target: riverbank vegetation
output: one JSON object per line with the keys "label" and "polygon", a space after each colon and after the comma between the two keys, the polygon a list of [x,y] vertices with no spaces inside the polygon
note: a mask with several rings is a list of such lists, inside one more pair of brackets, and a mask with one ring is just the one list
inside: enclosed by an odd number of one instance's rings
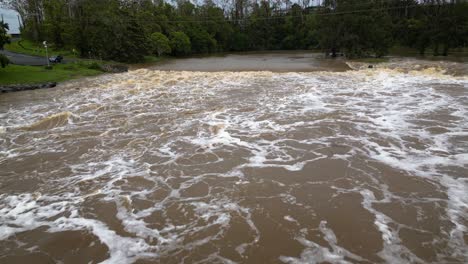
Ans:
{"label": "riverbank vegetation", "polygon": [[71,63],[69,64],[58,64],[53,66],[53,69],[47,69],[41,66],[24,66],[11,64],[7,67],[3,69],[0,69],[0,85],[19,84],[29,84],[51,82],[58,82],[73,79],[101,74],[104,72],[95,66],[94,68],[92,63]]}
{"label": "riverbank vegetation", "polygon": [[[7,30],[9,29],[8,24],[7,25],[4,21],[0,21],[0,49],[1,51],[4,47],[4,45],[9,43],[10,41],[9,37],[7,34]],[[5,68],[9,63],[9,61],[7,57],[2,54],[0,54],[0,66],[1,68]]]}
{"label": "riverbank vegetation", "polygon": [[318,5],[312,5],[315,1],[305,0],[301,2],[237,0],[215,2],[208,0],[198,5],[186,0],[172,2],[144,0],[13,0],[8,4],[20,13],[23,21],[22,35],[28,40],[39,43],[46,39],[55,49],[68,51],[81,57],[128,62],[140,62],[148,55],[168,55],[179,56],[230,51],[319,49],[333,56],[344,55],[351,58],[370,57],[380,57],[387,54],[390,48],[395,45],[413,48],[423,55],[429,51],[434,55],[448,55],[453,48],[466,47],[468,42],[468,2],[459,0],[324,0]]}

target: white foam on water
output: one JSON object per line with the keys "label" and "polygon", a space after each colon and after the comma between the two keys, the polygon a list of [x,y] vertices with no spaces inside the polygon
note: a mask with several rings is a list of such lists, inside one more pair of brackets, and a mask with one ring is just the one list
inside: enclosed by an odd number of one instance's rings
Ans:
{"label": "white foam on water", "polygon": [[413,253],[406,247],[401,244],[401,240],[398,234],[399,230],[390,227],[389,223],[395,224],[396,222],[384,214],[374,209],[371,205],[377,201],[372,191],[368,190],[362,190],[361,193],[363,199],[362,203],[363,207],[373,214],[375,217],[374,223],[382,235],[383,245],[383,249],[379,252],[379,256],[384,260],[389,263],[403,263],[407,262],[414,263],[426,263],[418,257]]}
{"label": "white foam on water", "polygon": [[[81,217],[77,211],[82,200],[81,198],[67,195],[61,197],[57,196],[52,197],[44,196],[37,198],[36,195],[26,194],[18,196],[4,196],[0,199],[3,206],[0,210],[0,238],[4,240],[18,233],[33,230],[39,227],[48,226],[48,232],[57,232],[73,230],[84,230],[88,231],[94,235],[104,244],[108,247],[110,256],[104,263],[132,263],[137,259],[143,257],[157,257],[156,253],[150,251],[155,251],[156,247],[148,245],[145,241],[140,238],[132,238],[119,236],[105,224],[100,221]],[[69,216],[56,217],[64,213],[69,213]]]}
{"label": "white foam on water", "polygon": [[324,240],[328,243],[331,248],[325,247],[320,245],[301,236],[296,238],[299,243],[300,243],[307,248],[301,253],[300,258],[281,256],[280,260],[285,263],[299,264],[306,263],[325,263],[323,262],[332,263],[354,263],[351,261],[367,261],[359,256],[350,252],[343,248],[337,245],[337,240],[335,235],[333,231],[326,226],[327,222],[325,220],[320,222],[319,229],[323,236]]}
{"label": "white foam on water", "polygon": [[[109,257],[104,263],[131,263],[141,259],[169,258],[175,252],[191,252],[222,239],[228,231],[234,219],[244,222],[250,230],[237,245],[229,245],[242,257],[248,257],[261,241],[261,233],[253,213],[265,212],[261,201],[254,207],[245,206],[243,192],[259,182],[273,183],[279,191],[272,196],[284,204],[304,208],[311,217],[317,217],[307,202],[303,202],[290,192],[302,184],[290,185],[287,173],[300,172],[309,164],[326,159],[346,161],[349,171],[357,171],[361,176],[351,179],[356,184],[349,188],[332,188],[337,196],[346,193],[360,194],[361,206],[373,216],[373,226],[382,236],[382,249],[377,256],[388,263],[422,263],[426,260],[408,248],[400,237],[399,228],[408,227],[376,209],[375,204],[432,202],[429,198],[402,197],[390,191],[371,165],[362,165],[370,161],[383,164],[429,182],[446,194],[447,198],[437,198],[446,204],[444,217],[452,223],[446,235],[440,235],[434,239],[447,241],[447,248],[432,248],[439,263],[451,258],[463,262],[468,261],[465,239],[468,214],[468,181],[462,174],[467,172],[468,158],[468,115],[467,102],[468,78],[450,76],[435,68],[421,71],[378,68],[338,73],[325,72],[305,73],[235,72],[210,73],[196,72],[168,72],[144,70],[97,78],[95,83],[76,92],[71,88],[55,95],[56,99],[0,107],[5,110],[0,116],[0,136],[0,165],[10,165],[23,159],[59,153],[64,154],[42,163],[33,172],[27,167],[23,173],[1,169],[2,174],[24,178],[36,176],[45,182],[36,186],[33,191],[6,190],[0,197],[0,240],[14,240],[16,234],[46,226],[49,232],[72,230],[87,231],[108,247]],[[369,261],[364,257],[345,249],[324,220],[317,228],[328,245],[323,246],[303,234],[289,233],[305,248],[300,256],[278,256],[281,261],[288,263],[348,263]],[[81,208],[89,206],[89,200],[115,205],[116,213],[111,217],[121,225],[124,233],[114,230],[98,217],[94,219],[81,214]],[[60,112],[77,114],[66,125],[31,132],[15,129]],[[284,171],[285,183],[263,176],[248,175],[251,168],[278,168]],[[214,250],[198,262],[233,262]],[[275,222],[288,221],[290,228],[302,228],[300,222],[283,212]],[[196,194],[187,197],[186,191],[195,189]],[[162,217],[155,226],[153,214]],[[320,183],[334,187],[334,183],[324,180]]]}
{"label": "white foam on water", "polygon": [[294,224],[299,224],[299,222],[291,216],[289,215],[287,215],[283,217],[284,219],[285,220],[289,222],[296,223]]}
{"label": "white foam on water", "polygon": [[87,230],[99,238],[100,241],[108,247],[109,251],[110,257],[101,263],[117,263],[121,264],[128,263],[133,263],[136,259],[148,257],[157,257],[158,253],[151,253],[151,251],[156,251],[157,247],[148,245],[142,238],[133,238],[118,236],[115,231],[111,230],[103,223],[94,219],[78,218],[60,218],[54,221],[54,226],[48,231],[55,232],[70,230]]}
{"label": "white foam on water", "polygon": [[[380,145],[371,138],[361,138],[367,147],[370,158],[374,159],[398,169],[406,171],[414,175],[437,182],[447,189],[448,199],[447,215],[455,226],[451,232],[452,234],[449,240],[454,254],[459,258],[467,260],[466,246],[462,237],[466,228],[461,222],[468,217],[466,194],[468,191],[467,178],[460,178],[456,179],[448,175],[439,172],[439,168],[447,166],[466,168],[465,153],[457,153],[445,156],[441,156],[425,150],[419,150],[405,145],[404,137],[413,136],[428,145],[427,149],[440,150],[446,152],[453,152],[455,148],[450,141],[453,132],[467,129],[467,116],[462,117],[464,121],[457,122],[455,127],[449,128],[452,132],[435,136],[422,132],[419,124],[414,124],[412,120],[417,120],[418,116],[459,104],[452,97],[430,90],[423,94],[417,93],[422,99],[411,97],[411,91],[415,89],[409,86],[417,83],[419,88],[422,82],[433,81],[444,82],[439,79],[426,76],[410,77],[403,81],[395,78],[395,74],[385,76],[389,79],[386,86],[388,93],[395,89],[400,93],[410,92],[406,97],[397,96],[394,104],[386,104],[384,109],[374,112],[375,118],[370,119],[377,126],[371,130],[378,132],[381,136],[391,138],[396,142],[389,147]],[[371,204],[376,201],[369,190],[360,191],[364,199],[363,206],[376,216],[375,224],[382,233],[382,238],[388,246],[384,246],[381,256],[389,262],[400,261],[425,262],[401,246],[396,230],[391,230],[387,223],[394,222],[386,216],[373,209]],[[438,97],[437,101],[427,100],[423,102],[424,97],[429,98],[435,95]],[[400,87],[407,87],[409,91],[402,91]],[[466,113],[466,105],[464,105],[462,110]],[[466,81],[462,81],[466,89]],[[407,103],[404,99],[408,99]]]}

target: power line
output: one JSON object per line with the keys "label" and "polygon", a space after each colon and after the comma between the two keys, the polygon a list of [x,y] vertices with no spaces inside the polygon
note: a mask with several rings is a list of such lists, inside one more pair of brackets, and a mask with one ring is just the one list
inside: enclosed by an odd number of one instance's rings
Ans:
{"label": "power line", "polygon": [[[438,4],[427,4],[421,5],[416,4],[414,5],[408,5],[391,7],[387,7],[366,9],[362,9],[346,11],[340,11],[336,12],[332,10],[327,10],[331,12],[325,13],[321,13],[316,11],[312,11],[313,13],[304,14],[298,15],[278,15],[270,17],[261,17],[235,18],[227,18],[225,17],[217,19],[209,18],[202,18],[198,20],[153,20],[150,22],[159,23],[204,23],[213,22],[217,23],[222,22],[238,22],[255,21],[276,20],[288,18],[303,18],[309,16],[327,16],[344,15],[351,14],[366,13],[404,9],[419,7],[431,6],[435,6]],[[125,20],[128,21],[139,21],[139,19],[134,17],[126,17]],[[94,19],[92,20],[87,20],[90,22],[102,21],[103,20]],[[324,9],[326,8],[318,6],[317,9]],[[31,16],[36,16],[39,14],[28,14]],[[364,4],[358,5],[356,6],[363,6]],[[287,10],[279,10],[283,12]],[[289,12],[293,9],[288,9]],[[304,11],[305,9],[300,10]],[[382,2],[386,2],[385,0]]]}
{"label": "power line", "polygon": [[[275,20],[287,18],[302,18],[305,16],[327,16],[340,15],[353,14],[360,13],[385,11],[402,9],[418,7],[421,5],[409,5],[407,6],[392,7],[380,8],[366,9],[347,11],[335,12],[323,13],[319,13],[296,15],[287,15],[271,17],[259,17],[253,18],[251,17],[247,18],[231,19],[227,18],[221,19],[214,19],[192,20],[162,20],[158,21],[156,20],[151,22],[162,23],[195,23],[218,22],[239,22],[253,20],[255,21],[260,20]],[[136,20],[135,18],[131,18],[132,20]]]}

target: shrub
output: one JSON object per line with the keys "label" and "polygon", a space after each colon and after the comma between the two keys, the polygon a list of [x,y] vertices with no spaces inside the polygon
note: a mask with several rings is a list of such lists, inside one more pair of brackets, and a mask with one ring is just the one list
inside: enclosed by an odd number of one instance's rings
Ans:
{"label": "shrub", "polygon": [[100,65],[96,62],[93,62],[89,64],[88,63],[87,68],[90,69],[94,70],[98,70],[102,71],[102,69]]}
{"label": "shrub", "polygon": [[9,59],[5,56],[1,54],[0,55],[0,64],[2,68],[4,68],[10,63]]}
{"label": "shrub", "polygon": [[152,51],[157,53],[158,57],[165,53],[170,53],[171,51],[170,43],[168,38],[163,34],[158,32],[154,32],[156,33],[151,34],[149,38],[151,49]]}

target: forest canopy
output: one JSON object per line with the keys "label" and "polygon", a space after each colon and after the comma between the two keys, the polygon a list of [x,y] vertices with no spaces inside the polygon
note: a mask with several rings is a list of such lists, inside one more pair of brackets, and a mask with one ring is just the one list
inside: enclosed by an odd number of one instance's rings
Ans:
{"label": "forest canopy", "polygon": [[179,0],[173,4],[160,0],[5,0],[1,1],[19,13],[23,22],[22,33],[24,38],[37,42],[47,41],[60,48],[76,49],[81,56],[129,62],[143,61],[144,56],[168,54],[182,56],[197,53],[209,53],[230,51],[309,49],[321,50],[332,56],[342,53],[348,57],[385,56],[391,46],[397,45],[415,48],[423,55],[428,49],[435,55],[447,55],[453,48],[466,47],[468,40],[468,2],[458,0],[324,0],[318,5],[311,5],[310,0],[291,2],[287,0],[266,1],[246,0],[222,0],[216,3],[210,0],[198,4],[185,0]]}

